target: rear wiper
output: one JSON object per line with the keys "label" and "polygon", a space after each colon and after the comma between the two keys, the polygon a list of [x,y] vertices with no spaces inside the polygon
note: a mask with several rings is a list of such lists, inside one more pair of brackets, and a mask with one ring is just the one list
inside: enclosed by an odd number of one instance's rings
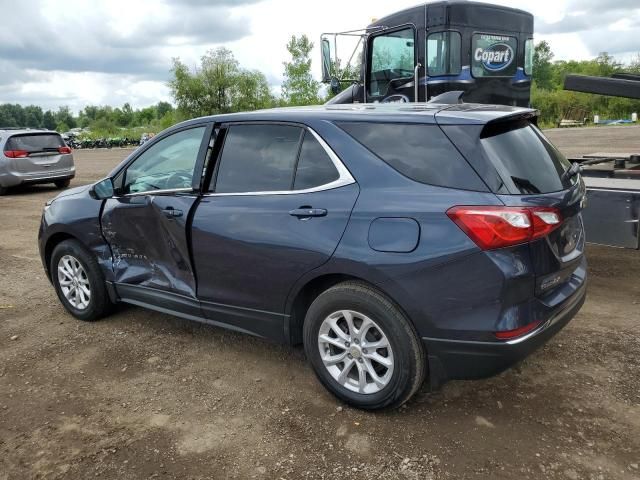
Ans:
{"label": "rear wiper", "polygon": [[533,184],[529,180],[518,177],[512,176],[511,178],[515,185],[519,187],[520,190],[525,190],[521,193],[529,193],[534,194],[541,193],[539,189]]}
{"label": "rear wiper", "polygon": [[563,173],[561,177],[561,181],[564,183],[581,172],[581,166],[578,162],[574,162],[569,169],[568,169]]}

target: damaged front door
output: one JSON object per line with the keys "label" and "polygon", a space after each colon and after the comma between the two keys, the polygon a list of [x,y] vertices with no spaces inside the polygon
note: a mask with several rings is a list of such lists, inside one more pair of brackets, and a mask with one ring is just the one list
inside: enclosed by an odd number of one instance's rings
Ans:
{"label": "damaged front door", "polygon": [[167,302],[176,303],[175,294],[195,299],[196,284],[190,258],[187,229],[189,214],[198,197],[198,186],[202,171],[202,163],[209,142],[205,138],[206,126],[198,126],[173,133],[157,141],[138,156],[115,178],[116,196],[106,201],[101,220],[103,233],[111,248],[116,291],[121,298],[145,304],[151,297],[166,296]]}

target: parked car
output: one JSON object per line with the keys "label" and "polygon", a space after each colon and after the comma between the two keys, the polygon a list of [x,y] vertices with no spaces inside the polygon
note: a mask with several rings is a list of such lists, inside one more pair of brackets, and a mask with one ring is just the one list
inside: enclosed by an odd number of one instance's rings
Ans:
{"label": "parked car", "polygon": [[22,184],[53,183],[59,188],[65,188],[69,186],[71,180],[75,175],[75,166],[71,148],[66,145],[62,137],[57,132],[26,129],[0,129],[0,195],[6,194],[8,188]]}
{"label": "parked car", "polygon": [[535,126],[535,110],[487,105],[375,104],[273,110],[198,118],[168,129],[131,154],[102,181],[64,192],[46,205],[38,237],[43,265],[65,309],[78,319],[92,321],[107,315],[115,302],[124,302],[289,344],[303,343],[307,357],[323,385],[345,402],[366,409],[398,406],[410,398],[427,377],[434,388],[448,379],[478,378],[496,374],[532,352],[567,324],[585,301],[586,267],[581,212],[586,189],[578,173]]}

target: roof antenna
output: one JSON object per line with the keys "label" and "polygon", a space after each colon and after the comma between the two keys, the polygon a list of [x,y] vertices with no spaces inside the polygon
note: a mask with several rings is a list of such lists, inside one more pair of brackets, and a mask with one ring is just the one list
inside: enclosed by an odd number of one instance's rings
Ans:
{"label": "roof antenna", "polygon": [[465,93],[464,91],[449,91],[431,98],[427,103],[440,104],[460,104],[464,103],[462,98]]}

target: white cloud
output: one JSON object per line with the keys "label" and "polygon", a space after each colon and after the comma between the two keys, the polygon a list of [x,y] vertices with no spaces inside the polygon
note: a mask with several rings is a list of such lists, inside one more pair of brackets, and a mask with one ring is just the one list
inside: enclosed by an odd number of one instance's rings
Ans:
{"label": "white cloud", "polygon": [[[127,101],[138,107],[170,99],[167,83],[172,57],[179,57],[188,65],[197,65],[201,56],[209,49],[224,45],[231,49],[243,67],[261,70],[275,88],[281,81],[284,61],[289,57],[284,47],[291,35],[307,34],[316,44],[322,32],[346,30],[365,27],[374,18],[380,18],[393,12],[417,4],[421,0],[363,0],[359,1],[317,0],[303,2],[299,0],[121,0],[21,0],[0,0],[0,9],[11,12],[11,25],[23,25],[18,33],[14,28],[0,29],[0,102],[37,103],[48,109],[66,104],[77,110],[88,104],[105,104],[120,105]],[[536,16],[536,39],[549,41],[557,59],[583,59],[595,57],[600,51],[608,51],[625,61],[640,50],[640,42],[635,34],[640,24],[640,2],[633,0],[543,0],[533,3],[526,0],[493,0],[493,2],[530,11]],[[314,52],[314,73],[319,74],[318,52]]]}

